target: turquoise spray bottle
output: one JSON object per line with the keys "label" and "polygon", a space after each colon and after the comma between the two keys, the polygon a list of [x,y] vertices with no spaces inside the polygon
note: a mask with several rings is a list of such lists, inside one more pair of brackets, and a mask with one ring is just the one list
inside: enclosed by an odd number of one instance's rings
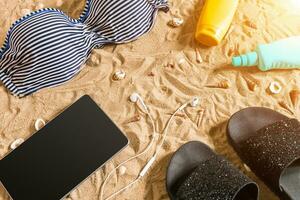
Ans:
{"label": "turquoise spray bottle", "polygon": [[243,55],[237,56],[232,58],[232,66],[238,67],[257,66],[261,71],[265,71],[273,69],[285,69],[300,68],[300,36],[295,36],[281,40],[268,44],[262,44],[258,45],[255,51]]}

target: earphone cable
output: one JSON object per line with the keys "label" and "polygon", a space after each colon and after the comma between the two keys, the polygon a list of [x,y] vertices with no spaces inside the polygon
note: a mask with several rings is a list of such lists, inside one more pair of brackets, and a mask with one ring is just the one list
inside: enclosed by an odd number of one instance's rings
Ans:
{"label": "earphone cable", "polygon": [[[162,140],[159,145],[154,154],[144,167],[140,172],[138,177],[132,182],[119,190],[111,194],[109,197],[105,198],[105,200],[108,200],[122,192],[132,186],[142,178],[150,168],[154,162],[161,149],[168,134],[168,130],[171,123],[178,112],[183,110],[189,103],[191,101],[189,101],[179,107],[171,116],[168,121],[162,133],[163,137]],[[121,163],[111,171],[105,179],[102,185],[100,192],[100,200],[104,199],[103,198],[104,187],[109,177],[119,168],[126,163],[144,154],[150,149],[153,144],[156,137],[155,137],[157,133],[155,128],[155,124],[153,119],[150,114],[148,109],[146,109],[146,113],[150,119],[154,132],[153,136],[151,140],[151,141],[146,149],[140,153],[126,160]]]}
{"label": "earphone cable", "polygon": [[134,181],[129,184],[116,192],[110,195],[109,197],[105,198],[105,200],[108,200],[119,194],[129,188],[137,182],[138,182],[139,178],[138,176]]}
{"label": "earphone cable", "polygon": [[[148,152],[151,148],[155,140],[157,134],[155,125],[154,121],[149,112],[147,108],[146,110],[146,113],[150,119],[153,131],[153,135],[150,142],[146,148],[140,153],[122,162],[115,167],[106,177],[101,187],[100,192],[100,200],[102,200],[103,199],[104,191],[105,186],[108,180],[113,173],[122,166],[128,162],[134,159],[143,155]],[[140,176],[138,176],[135,180],[126,186],[110,195],[109,197],[105,198],[105,200],[107,200],[120,193],[128,188],[138,181],[140,178]]]}
{"label": "earphone cable", "polygon": [[183,110],[188,104],[190,102],[186,102],[186,103],[180,106],[172,115],[169,119],[162,133],[163,135],[163,137],[158,147],[157,148],[156,152],[155,152],[154,156],[157,157],[157,156],[161,150],[162,147],[165,141],[168,134],[168,130],[171,123],[173,119],[179,111]]}

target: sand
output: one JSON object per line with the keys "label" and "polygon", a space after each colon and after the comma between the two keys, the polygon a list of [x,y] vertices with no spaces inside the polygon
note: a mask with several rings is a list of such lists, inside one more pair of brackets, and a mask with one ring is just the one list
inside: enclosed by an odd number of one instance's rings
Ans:
{"label": "sand", "polygon": [[[144,113],[133,104],[129,102],[128,98],[132,92],[138,92],[143,98],[150,109],[155,121],[157,129],[161,132],[172,112],[184,102],[197,95],[202,98],[201,106],[186,109],[186,115],[179,115],[171,125],[169,134],[161,152],[153,167],[142,180],[122,194],[118,195],[115,199],[145,199],[149,200],[168,199],[165,187],[165,175],[168,162],[173,152],[180,146],[190,140],[197,140],[207,143],[219,153],[226,156],[236,166],[260,184],[261,190],[261,200],[268,200],[277,199],[263,183],[251,173],[246,171],[238,157],[228,143],[226,139],[225,130],[227,120],[233,113],[248,106],[265,106],[276,110],[291,117],[300,118],[299,102],[292,104],[289,94],[291,90],[297,90],[300,83],[300,70],[283,70],[268,72],[261,72],[254,68],[242,69],[234,69],[229,65],[231,56],[253,50],[257,43],[266,43],[286,37],[300,34],[300,24],[299,3],[292,5],[296,0],[280,0],[276,1],[268,0],[241,0],[229,33],[219,46],[208,48],[203,47],[195,42],[194,35],[197,19],[203,4],[203,0],[171,0],[169,13],[160,12],[154,27],[150,33],[131,43],[115,46],[108,46],[103,49],[94,50],[90,58],[81,72],[71,81],[56,88],[46,89],[25,98],[19,99],[10,95],[1,83],[0,90],[0,157],[4,156],[9,150],[9,146],[16,138],[27,138],[34,134],[34,123],[37,118],[42,118],[49,121],[64,109],[85,94],[89,94],[122,130],[130,140],[130,146],[117,156],[102,169],[95,173],[68,196],[68,200],[91,200],[98,199],[99,189],[104,178],[114,165],[143,150],[149,142],[152,133],[149,121]],[[55,7],[61,9],[73,17],[78,17],[84,6],[84,0],[53,1],[19,0],[2,0],[0,4],[0,41],[3,42],[6,32],[12,22],[20,17],[25,12],[41,7]],[[156,149],[152,148],[148,154],[127,164],[125,174],[118,173],[113,175],[105,190],[105,197],[133,180]],[[276,80],[284,87],[279,95],[270,95],[267,90],[270,82]],[[181,27],[173,28],[166,25],[173,16],[180,16],[186,21]],[[126,78],[120,81],[113,81],[112,76],[115,71],[121,69],[126,72]],[[8,196],[2,187],[0,193],[0,200],[7,200]],[[202,122],[198,122],[199,112],[205,109]],[[136,115],[142,116],[139,121],[128,123]],[[228,88],[217,87],[224,81],[228,83]],[[199,54],[203,59],[203,63],[199,62]]]}

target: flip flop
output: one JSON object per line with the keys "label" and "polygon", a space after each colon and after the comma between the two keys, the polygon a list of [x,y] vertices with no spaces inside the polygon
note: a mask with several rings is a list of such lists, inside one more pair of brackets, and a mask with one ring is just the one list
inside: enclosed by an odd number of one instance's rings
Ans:
{"label": "flip flop", "polygon": [[291,119],[271,109],[260,107],[249,107],[234,114],[229,120],[227,127],[227,133],[228,139],[231,144],[244,163],[249,166],[252,171],[270,187],[281,199],[296,200],[300,200],[300,122],[295,119]]}
{"label": "flip flop", "polygon": [[215,200],[219,199],[226,200],[257,200],[259,191],[258,187],[255,182],[254,182],[244,175],[224,158],[216,154],[206,145],[200,142],[194,141],[185,144],[176,151],[172,157],[167,170],[166,185],[169,196],[171,200]]}

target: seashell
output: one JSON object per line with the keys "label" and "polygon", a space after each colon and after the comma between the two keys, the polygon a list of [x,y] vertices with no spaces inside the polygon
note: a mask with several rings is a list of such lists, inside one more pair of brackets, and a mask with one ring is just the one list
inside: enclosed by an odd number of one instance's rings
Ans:
{"label": "seashell", "polygon": [[270,83],[269,87],[269,91],[273,94],[279,94],[281,92],[282,88],[280,84],[278,82],[274,81]]}
{"label": "seashell", "polygon": [[253,21],[247,20],[243,22],[245,23],[244,24],[249,27],[255,29],[257,29],[257,26]]}
{"label": "seashell", "polygon": [[196,62],[198,63],[202,63],[203,61],[203,60],[200,53],[198,49],[194,50],[196,51]]}
{"label": "seashell", "polygon": [[211,88],[215,88],[228,89],[229,87],[229,82],[227,80],[223,80],[225,81],[222,81],[218,83],[215,85],[207,85],[205,86]]}
{"label": "seashell", "polygon": [[183,58],[181,58],[180,60],[179,58],[178,64],[181,65],[185,63],[187,61]]}
{"label": "seashell", "polygon": [[278,102],[279,105],[286,110],[292,114],[294,114],[294,113],[284,101],[282,101]]}
{"label": "seashell", "polygon": [[300,91],[298,90],[291,90],[289,94],[291,101],[294,107],[295,105],[296,107],[296,105],[299,100]]}
{"label": "seashell", "polygon": [[260,85],[260,81],[257,79],[253,77],[253,76],[248,73],[244,73],[243,76],[244,78],[249,80],[256,84],[256,85]]}
{"label": "seashell", "polygon": [[13,151],[15,149],[24,142],[24,139],[20,138],[18,139],[17,139],[13,142],[11,143],[10,147]]}
{"label": "seashell", "polygon": [[175,68],[174,64],[168,63],[166,66],[166,67],[174,69],[172,68]]}
{"label": "seashell", "polygon": [[169,90],[167,86],[162,86],[161,89],[163,92],[168,92],[168,90]]}
{"label": "seashell", "polygon": [[246,171],[251,172],[251,170],[248,165],[244,164],[243,165],[246,170]]}
{"label": "seashell", "polygon": [[181,26],[184,22],[185,21],[181,18],[177,17],[173,17],[172,20],[169,21],[168,24],[169,25],[173,27],[177,27]]}
{"label": "seashell", "polygon": [[141,120],[141,116],[137,114],[136,116],[135,114],[135,116],[131,118],[126,121],[125,120],[125,124],[126,124],[139,121]]}
{"label": "seashell", "polygon": [[120,166],[119,170],[119,174],[122,175],[124,175],[126,172],[127,168],[124,166]]}
{"label": "seashell", "polygon": [[202,122],[205,111],[204,109],[200,110],[199,111],[199,115],[197,125],[199,128]]}
{"label": "seashell", "polygon": [[29,9],[22,9],[21,12],[23,16],[26,15],[30,14],[31,12],[31,10]]}
{"label": "seashell", "polygon": [[239,55],[240,53],[239,54],[239,49],[240,49],[238,44],[233,45],[235,46],[230,46],[230,48],[228,50],[227,55],[230,57],[234,55]]}
{"label": "seashell", "polygon": [[39,118],[38,118],[35,123],[35,130],[38,131],[39,130],[46,125],[46,123],[43,119]]}
{"label": "seashell", "polygon": [[113,76],[113,78],[112,76],[113,80],[117,81],[120,80],[124,79],[126,77],[126,73],[124,71],[120,70],[118,71],[116,71]]}
{"label": "seashell", "polygon": [[152,76],[152,77],[156,75],[152,72],[150,72],[149,71],[148,76]]}
{"label": "seashell", "polygon": [[254,91],[255,90],[257,85],[253,82],[248,79],[245,79],[245,80],[247,84],[247,86],[250,91]]}
{"label": "seashell", "polygon": [[57,0],[56,5],[57,7],[61,7],[63,4],[64,3],[63,0]]}
{"label": "seashell", "polygon": [[243,74],[243,77],[247,84],[248,88],[250,91],[254,91],[259,84],[260,86],[260,84],[259,80],[255,79],[254,77],[249,74],[245,73],[247,74]]}

